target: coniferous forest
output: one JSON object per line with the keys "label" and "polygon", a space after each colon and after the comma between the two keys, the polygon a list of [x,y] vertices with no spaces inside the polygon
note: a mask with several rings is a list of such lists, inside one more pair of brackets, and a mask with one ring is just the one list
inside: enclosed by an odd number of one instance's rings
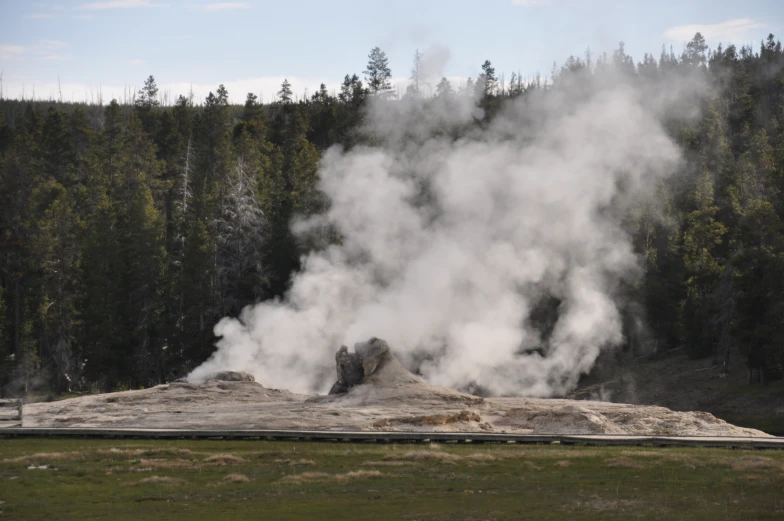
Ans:
{"label": "coniferous forest", "polygon": [[[0,395],[23,395],[35,386],[55,393],[147,387],[185,375],[214,352],[214,323],[252,303],[283,296],[304,252],[312,246],[290,232],[291,220],[321,212],[328,203],[317,189],[320,154],[335,144],[347,148],[375,144],[363,125],[369,100],[380,97],[393,104],[407,97],[424,96],[417,73],[420,54],[415,55],[412,80],[405,93],[393,92],[387,57],[375,47],[364,70],[346,75],[338,93],[323,88],[307,98],[297,98],[285,81],[274,103],[263,104],[251,93],[243,105],[232,105],[222,84],[204,99],[182,96],[170,104],[163,104],[153,75],[128,103],[86,104],[36,100],[0,99]],[[571,73],[603,75],[610,69],[640,81],[699,75],[711,88],[694,101],[701,116],[691,122],[673,121],[667,129],[683,151],[685,165],[652,195],[656,204],[642,204],[627,226],[645,271],[637,287],[629,288],[636,315],[644,317],[646,354],[659,357],[674,349],[685,349],[692,358],[714,357],[719,363],[735,351],[769,380],[784,377],[784,50],[772,34],[757,46],[708,48],[699,32],[678,56],[670,48],[638,60],[626,54],[623,44],[610,54],[569,58],[545,80],[524,81],[518,72],[502,80],[489,60],[477,66],[477,76],[457,86],[442,78],[432,92],[433,97],[475,96],[485,115],[472,124],[485,125],[512,99],[552,90]],[[627,351],[642,349],[630,328]]]}

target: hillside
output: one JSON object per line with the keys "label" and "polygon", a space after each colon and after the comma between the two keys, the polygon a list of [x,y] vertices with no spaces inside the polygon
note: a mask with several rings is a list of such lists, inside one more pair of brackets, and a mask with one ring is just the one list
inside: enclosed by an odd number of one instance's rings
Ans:
{"label": "hillside", "polygon": [[570,399],[601,399],[614,402],[647,405],[657,405],[679,411],[705,411],[734,424],[760,429],[775,435],[784,435],[784,380],[774,380],[763,386],[758,382],[748,384],[748,372],[743,358],[736,352],[731,353],[728,374],[724,376],[721,363],[714,363],[711,358],[691,360],[683,350],[677,350],[660,359],[640,359],[612,368],[600,369],[577,390],[569,394]]}

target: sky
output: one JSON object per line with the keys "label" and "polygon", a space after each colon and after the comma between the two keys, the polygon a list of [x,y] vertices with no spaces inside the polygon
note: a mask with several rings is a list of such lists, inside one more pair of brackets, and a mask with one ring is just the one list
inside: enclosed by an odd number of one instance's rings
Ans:
{"label": "sky", "polygon": [[67,0],[44,2],[0,0],[0,66],[3,96],[88,101],[122,99],[152,74],[169,102],[192,90],[198,101],[224,83],[233,102],[242,102],[249,91],[270,102],[284,78],[288,78],[296,95],[312,94],[322,82],[335,92],[345,74],[363,74],[370,49],[378,45],[388,55],[395,86],[403,91],[415,50],[423,52],[433,87],[443,75],[456,81],[477,75],[488,58],[499,74],[507,78],[514,71],[530,79],[538,73],[548,78],[554,62],[562,64],[569,55],[583,56],[589,47],[594,55],[617,48],[620,40],[638,63],[646,51],[658,57],[663,43],[679,54],[695,32],[701,31],[712,48],[721,42],[757,46],[770,32],[780,38],[784,32],[784,3],[780,0],[659,0],[655,1],[607,0],[361,0],[218,1],[138,0]]}

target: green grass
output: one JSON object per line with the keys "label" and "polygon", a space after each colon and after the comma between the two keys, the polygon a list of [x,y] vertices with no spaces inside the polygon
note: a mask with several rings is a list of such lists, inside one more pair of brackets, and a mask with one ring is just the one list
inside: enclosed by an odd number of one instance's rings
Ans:
{"label": "green grass", "polygon": [[784,452],[718,449],[499,445],[401,445],[254,441],[3,439],[0,448],[0,519],[31,520],[233,520],[467,520],[526,519],[537,520],[676,519],[759,520],[784,518]]}

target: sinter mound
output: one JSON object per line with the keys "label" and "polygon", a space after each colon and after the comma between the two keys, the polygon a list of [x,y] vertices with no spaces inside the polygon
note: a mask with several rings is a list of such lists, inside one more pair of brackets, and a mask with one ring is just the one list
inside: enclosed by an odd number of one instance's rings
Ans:
{"label": "sinter mound", "polygon": [[704,412],[678,412],[662,407],[564,399],[510,398],[481,398],[426,383],[408,371],[396,358],[384,340],[373,338],[355,345],[354,354],[342,346],[336,355],[337,380],[329,395],[298,395],[285,390],[268,389],[254,381],[250,374],[233,371],[216,373],[202,383],[175,382],[143,390],[84,396],[51,403],[25,405],[24,427],[182,428],[418,431],[425,432],[503,432],[525,434],[618,434],[726,436],[768,436],[760,431],[733,426]]}
{"label": "sinter mound", "polygon": [[423,382],[404,368],[400,363],[391,353],[388,344],[383,340],[374,337],[367,341],[354,344],[355,353],[349,353],[347,346],[341,346],[336,355],[337,382],[332,386],[329,395],[342,394],[359,385],[372,385],[388,387],[410,384],[422,384]]}
{"label": "sinter mound", "polygon": [[346,346],[342,346],[336,354],[337,382],[332,386],[328,397],[317,397],[308,401],[316,403],[334,402],[355,403],[364,406],[394,402],[411,404],[415,402],[424,403],[432,403],[435,407],[444,402],[474,405],[483,403],[482,398],[426,383],[406,369],[392,353],[388,345],[384,340],[373,337],[367,341],[354,344],[354,353],[349,353]]}
{"label": "sinter mound", "polygon": [[255,382],[255,377],[251,374],[246,372],[234,371],[221,371],[209,376],[205,381],[220,381],[243,382]]}

